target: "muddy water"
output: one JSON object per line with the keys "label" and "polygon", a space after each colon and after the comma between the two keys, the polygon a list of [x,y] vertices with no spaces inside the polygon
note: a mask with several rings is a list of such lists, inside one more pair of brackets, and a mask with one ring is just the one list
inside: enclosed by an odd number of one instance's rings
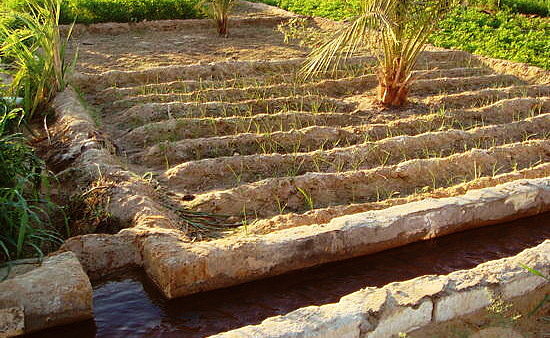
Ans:
{"label": "muddy water", "polygon": [[39,333],[40,337],[118,337],[141,336],[183,337],[201,337],[260,322],[268,317],[287,313],[300,307],[337,302],[343,296],[367,286],[382,286],[390,282],[405,280],[428,274],[447,274],[456,270],[471,268],[483,262],[514,255],[526,248],[535,246],[550,237],[550,213],[513,222],[451,235],[437,239],[418,243],[372,255],[325,265],[235,287],[200,294],[170,301],[165,300],[141,271],[130,271],[116,275],[94,286],[95,320],[55,329]]}

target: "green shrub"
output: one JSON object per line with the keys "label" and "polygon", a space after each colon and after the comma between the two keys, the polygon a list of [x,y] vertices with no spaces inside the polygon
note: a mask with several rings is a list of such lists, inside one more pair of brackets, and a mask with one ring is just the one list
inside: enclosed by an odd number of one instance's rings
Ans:
{"label": "green shrub", "polygon": [[[195,7],[198,0],[63,0],[61,4],[61,10],[60,23],[65,24],[69,24],[74,22],[81,23],[116,22],[134,22],[146,20],[177,19],[183,19],[196,18],[202,16]],[[4,6],[9,9],[24,10],[28,8],[26,0],[6,0]]]}
{"label": "green shrub", "polygon": [[507,10],[511,11],[515,13],[530,14],[534,14],[542,16],[546,16],[550,15],[550,1],[546,0],[476,0],[472,1],[469,1],[469,5],[477,7],[494,11],[501,10]]}
{"label": "green shrub", "polygon": [[337,0],[267,0],[263,2],[280,7],[286,10],[294,12],[302,15],[323,17],[335,20],[341,20],[354,15],[358,10],[358,0],[347,1]]}
{"label": "green shrub", "polygon": [[432,36],[431,43],[446,48],[456,48],[477,54],[536,65],[546,69],[550,69],[550,23],[547,19],[537,18],[528,18],[506,11],[501,11],[494,14],[488,14],[473,8],[460,8],[449,15],[440,25],[441,30]]}
{"label": "green shrub", "polygon": [[47,184],[47,176],[43,175],[44,164],[31,147],[27,145],[25,137],[19,133],[13,133],[13,129],[21,119],[21,112],[17,110],[10,110],[2,103],[0,118],[0,262],[32,256],[42,256],[44,245],[59,245],[61,241],[50,223],[48,213],[56,206],[44,197],[42,190]]}
{"label": "green shrub", "polygon": [[69,14],[70,19],[80,23],[113,22],[136,22],[146,20],[177,19],[183,19],[196,18],[201,16],[195,7],[197,2],[196,0],[68,0]]}

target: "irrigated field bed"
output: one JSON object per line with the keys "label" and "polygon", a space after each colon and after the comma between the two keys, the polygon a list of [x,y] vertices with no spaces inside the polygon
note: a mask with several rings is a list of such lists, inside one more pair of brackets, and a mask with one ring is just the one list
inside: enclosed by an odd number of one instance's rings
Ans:
{"label": "irrigated field bed", "polygon": [[[141,175],[151,173],[163,202],[171,207],[231,216],[232,223],[244,222],[243,231],[265,233],[275,229],[330,221],[329,215],[340,216],[433,196],[449,196],[463,185],[488,186],[523,177],[545,177],[550,156],[550,87],[546,85],[548,74],[525,67],[517,69],[484,61],[465,52],[430,49],[422,55],[418,63],[409,106],[400,110],[388,110],[373,104],[371,97],[377,82],[372,57],[356,56],[346,61],[337,72],[319,75],[304,83],[297,74],[307,50],[285,42],[275,26],[284,17],[270,16],[268,20],[238,22],[230,39],[220,39],[200,25],[177,35],[201,44],[178,44],[178,50],[170,52],[186,61],[152,50],[161,34],[164,38],[176,35],[175,30],[161,33],[151,30],[122,32],[112,37],[109,25],[97,33],[84,31],[77,41],[101,41],[101,48],[118,47],[111,51],[108,59],[117,59],[117,68],[90,55],[95,45],[82,51],[81,72],[93,70],[94,74],[77,76],[89,100],[101,109],[98,119],[129,169]],[[119,49],[161,58],[163,62],[150,64],[149,59],[134,56],[125,61]],[[212,46],[228,51],[235,50],[238,56],[221,59],[219,53],[209,51]],[[135,49],[118,42],[136,40]],[[193,58],[187,57],[197,49],[202,51]],[[112,71],[132,67],[144,70]],[[251,48],[243,48],[243,41]]]}
{"label": "irrigated field bed", "polygon": [[[206,20],[174,21],[133,24],[107,24],[75,27],[80,59],[74,83],[81,96],[70,90],[58,96],[54,105],[58,115],[51,137],[63,152],[49,154],[50,163],[64,181],[82,183],[83,176],[96,181],[87,193],[105,192],[101,197],[110,216],[119,219],[120,232],[73,237],[63,247],[74,252],[91,278],[130,265],[142,266],[168,299],[276,275],[323,263],[363,255],[467,229],[550,211],[550,73],[535,67],[474,56],[465,52],[428,47],[417,63],[409,103],[403,109],[385,109],[374,103],[377,81],[373,57],[359,54],[345,61],[335,72],[319,74],[305,81],[297,74],[309,50],[285,41],[276,26],[293,16],[261,4],[241,4],[228,38],[218,38]],[[311,19],[311,23],[325,29],[334,24]]]}

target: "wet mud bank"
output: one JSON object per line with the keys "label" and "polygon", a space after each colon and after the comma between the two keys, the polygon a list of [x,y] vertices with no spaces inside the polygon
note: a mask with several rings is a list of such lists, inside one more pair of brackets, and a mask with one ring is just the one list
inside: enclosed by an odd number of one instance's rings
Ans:
{"label": "wet mud bank", "polygon": [[482,263],[516,255],[527,248],[537,246],[550,236],[550,213],[506,223],[458,233],[389,250],[376,254],[324,265],[234,287],[194,295],[173,300],[166,300],[144,273],[137,270],[129,270],[110,277],[94,284],[94,306],[95,320],[41,332],[40,337],[74,336],[89,337],[118,337],[130,335],[149,335],[201,337],[259,323],[269,317],[286,314],[299,308],[335,303],[342,297],[367,287],[382,287],[386,284],[434,274],[444,275],[460,270],[471,269]]}

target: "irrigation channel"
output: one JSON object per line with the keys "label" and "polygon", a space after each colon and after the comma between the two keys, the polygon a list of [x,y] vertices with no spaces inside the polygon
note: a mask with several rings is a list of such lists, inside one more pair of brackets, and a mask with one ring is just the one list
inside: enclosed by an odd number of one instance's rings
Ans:
{"label": "irrigation channel", "polygon": [[437,274],[447,274],[457,270],[473,268],[481,263],[515,255],[525,249],[539,244],[550,237],[550,213],[455,234],[431,240],[416,243],[371,255],[324,265],[225,289],[202,293],[169,301],[164,298],[143,272],[136,270],[120,272],[94,284],[94,304],[95,320],[40,332],[35,337],[108,337],[153,336],[202,337],[252,324],[258,324],[266,318],[287,313],[302,307],[337,302],[341,297],[368,286],[380,287],[391,282],[407,280],[424,275]]}

